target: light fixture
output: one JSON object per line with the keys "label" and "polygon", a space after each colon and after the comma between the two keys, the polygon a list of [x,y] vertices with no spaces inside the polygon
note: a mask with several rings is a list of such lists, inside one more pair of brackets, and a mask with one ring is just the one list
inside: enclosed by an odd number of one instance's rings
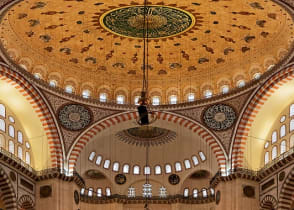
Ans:
{"label": "light fixture", "polygon": [[161,186],[159,190],[159,197],[162,198],[166,198],[167,196],[167,189],[163,186]]}

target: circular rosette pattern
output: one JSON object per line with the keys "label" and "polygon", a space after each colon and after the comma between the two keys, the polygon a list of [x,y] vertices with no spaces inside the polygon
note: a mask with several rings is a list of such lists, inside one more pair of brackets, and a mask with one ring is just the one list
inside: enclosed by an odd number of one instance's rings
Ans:
{"label": "circular rosette pattern", "polygon": [[61,125],[65,128],[69,130],[76,131],[81,130],[85,128],[91,123],[92,119],[92,114],[90,110],[84,106],[77,104],[67,104],[60,109],[58,113],[58,118]]}
{"label": "circular rosette pattern", "polygon": [[236,119],[236,113],[232,107],[228,105],[224,104],[215,104],[206,109],[203,114],[203,120],[206,125],[210,128],[217,131],[222,131],[230,128],[234,123]]}

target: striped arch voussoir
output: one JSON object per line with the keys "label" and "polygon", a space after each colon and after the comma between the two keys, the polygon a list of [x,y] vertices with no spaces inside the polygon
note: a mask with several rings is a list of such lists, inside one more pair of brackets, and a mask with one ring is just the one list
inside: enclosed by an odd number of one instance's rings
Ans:
{"label": "striped arch voussoir", "polygon": [[[137,120],[137,112],[132,112],[130,113],[124,113],[120,115],[110,117],[97,124],[92,127],[83,135],[79,138],[77,140],[70,154],[69,159],[69,168],[71,171],[74,170],[77,161],[80,154],[83,149],[92,138],[100,132],[110,127],[118,124],[125,121],[133,120]],[[225,170],[226,162],[226,158],[224,152],[221,147],[215,139],[214,137],[198,124],[188,119],[169,113],[158,112],[158,119],[165,120],[171,122],[176,123],[184,127],[189,128],[192,132],[196,133],[208,144],[215,155],[219,166],[220,170]]]}
{"label": "striped arch voussoir", "polygon": [[282,186],[282,188],[280,192],[279,199],[279,210],[287,210],[291,209],[292,202],[294,201],[294,168],[292,168],[292,169],[285,180]]}
{"label": "striped arch voussoir", "polygon": [[6,210],[17,210],[16,197],[12,184],[11,185],[10,180],[7,176],[4,170],[0,167],[0,187],[1,199],[4,203],[5,207]]}
{"label": "striped arch voussoir", "polygon": [[42,98],[32,85],[17,73],[7,68],[0,66],[0,79],[8,83],[18,90],[32,106],[39,118],[42,124],[48,139],[48,141],[51,157],[52,163],[52,167],[62,167],[63,160],[62,151],[62,147],[59,136],[58,131],[54,122],[53,116],[51,114],[46,104]]}
{"label": "striped arch voussoir", "polygon": [[243,167],[244,155],[245,148],[247,139],[249,133],[253,122],[257,114],[261,108],[264,104],[271,96],[278,89],[286,83],[294,79],[294,67],[289,67],[279,72],[270,78],[257,92],[253,97],[243,113],[243,114],[238,126],[233,144],[231,155],[232,163],[232,168]]}
{"label": "striped arch voussoir", "polygon": [[277,202],[276,198],[271,195],[266,195],[263,199],[260,204],[261,208],[261,210],[276,210],[278,206],[278,202]]}
{"label": "striped arch voussoir", "polygon": [[34,210],[34,202],[30,196],[28,195],[25,195],[21,196],[18,200],[18,208],[21,209],[30,210]]}

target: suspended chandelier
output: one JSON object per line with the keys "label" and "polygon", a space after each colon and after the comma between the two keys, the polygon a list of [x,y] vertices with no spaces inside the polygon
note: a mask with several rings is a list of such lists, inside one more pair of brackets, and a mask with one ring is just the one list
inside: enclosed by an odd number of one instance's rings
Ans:
{"label": "suspended chandelier", "polygon": [[[139,103],[138,110],[139,117],[137,121],[137,123],[142,127],[139,129],[144,129],[145,132],[149,132],[149,130],[147,126],[154,122],[156,119],[156,115],[153,113],[148,111],[148,106],[150,102],[149,98],[148,97],[148,71],[149,63],[148,58],[149,54],[148,50],[148,33],[149,23],[148,19],[150,15],[148,15],[148,13],[147,0],[144,0],[143,15],[142,37],[143,39],[143,61],[142,72],[143,70],[142,87],[141,96],[138,102]],[[152,186],[149,181],[149,174],[147,170],[147,167],[149,167],[149,145],[147,145],[146,148],[146,163],[145,167],[146,171],[144,170],[146,177],[145,182],[142,187],[142,195],[145,199],[144,210],[149,210],[149,205],[148,201],[152,196]]]}
{"label": "suspended chandelier", "polygon": [[149,49],[148,45],[149,39],[148,33],[149,27],[149,19],[152,18],[152,15],[148,14],[147,0],[144,0],[143,15],[142,37],[143,39],[143,59],[142,72],[143,70],[142,87],[141,96],[138,102],[139,104],[138,108],[139,117],[137,121],[138,125],[149,125],[153,123],[157,118],[155,114],[152,112],[148,111],[148,106],[150,105],[150,101],[148,95],[148,79],[149,59],[148,61],[149,53]]}

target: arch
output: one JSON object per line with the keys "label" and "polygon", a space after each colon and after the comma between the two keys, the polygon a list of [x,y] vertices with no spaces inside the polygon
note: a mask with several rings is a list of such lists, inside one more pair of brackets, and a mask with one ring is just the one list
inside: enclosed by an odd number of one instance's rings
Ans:
{"label": "arch", "polygon": [[[119,114],[108,117],[101,121],[96,123],[78,137],[72,146],[67,158],[69,165],[69,170],[72,171],[75,166],[79,156],[83,149],[92,138],[100,132],[112,126],[116,125],[125,121],[129,121],[131,120],[135,121],[137,118],[137,112],[125,112]],[[196,122],[173,113],[161,112],[157,112],[158,119],[164,120],[178,124],[181,126],[188,128],[194,133],[198,134],[201,138],[203,140],[208,144],[211,149],[211,151],[215,154],[220,170],[224,171],[226,168],[226,162],[227,156],[221,144],[219,143],[217,138],[202,126]]]}
{"label": "arch", "polygon": [[282,186],[279,196],[279,209],[291,209],[292,201],[293,203],[294,189],[294,168],[292,168],[292,169],[287,176],[287,177],[283,183]]}
{"label": "arch", "polygon": [[231,144],[230,152],[230,156],[232,164],[232,168],[244,167],[244,154],[246,146],[247,141],[251,130],[252,129],[252,125],[258,113],[262,108],[266,101],[282,86],[294,79],[294,67],[288,67],[277,73],[264,83],[252,96],[249,102],[244,109],[239,122]]}
{"label": "arch", "polygon": [[19,91],[20,94],[25,97],[25,98],[31,105],[40,120],[45,132],[48,142],[51,159],[51,167],[62,167],[63,161],[63,147],[57,127],[55,123],[54,117],[45,101],[38,91],[27,81],[17,73],[3,66],[0,66],[0,80],[10,84],[12,86]]}
{"label": "arch", "polygon": [[276,198],[271,195],[266,195],[263,199],[260,204],[262,210],[276,210],[278,205],[278,203],[276,199]]}
{"label": "arch", "polygon": [[18,200],[18,208],[21,210],[34,210],[34,202],[30,196],[28,195],[25,195],[21,196]]}
{"label": "arch", "polygon": [[6,210],[17,210],[16,197],[13,187],[10,181],[10,180],[2,167],[0,167],[0,187],[1,197],[4,203],[5,207]]}

